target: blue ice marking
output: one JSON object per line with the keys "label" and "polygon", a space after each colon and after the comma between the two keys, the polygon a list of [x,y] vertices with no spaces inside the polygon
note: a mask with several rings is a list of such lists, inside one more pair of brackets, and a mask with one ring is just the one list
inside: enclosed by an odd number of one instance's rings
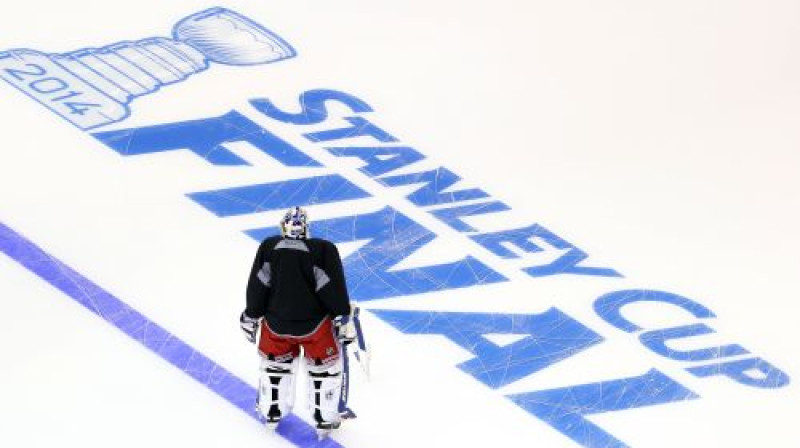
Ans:
{"label": "blue ice marking", "polygon": [[704,361],[748,354],[749,352],[738,344],[716,345],[695,349],[678,349],[668,346],[668,341],[705,335],[715,333],[715,330],[704,324],[692,324],[678,327],[648,331],[641,334],[639,338],[644,345],[654,352],[673,360],[684,361]]}
{"label": "blue ice marking", "polygon": [[323,142],[344,139],[349,139],[361,137],[370,137],[380,142],[397,142],[396,138],[384,130],[363,117],[357,116],[353,117],[346,117],[343,119],[352,125],[344,128],[331,129],[315,132],[303,134],[306,139],[313,142]]}
{"label": "blue ice marking", "polygon": [[297,167],[321,167],[321,164],[292,145],[268,131],[235,110],[218,117],[148,126],[97,133],[93,134],[99,140],[122,155],[128,156],[186,149],[213,164],[225,166],[249,165],[247,162],[225,147],[226,143],[248,142],[286,166]]}
{"label": "blue ice marking", "polygon": [[430,211],[430,213],[456,230],[460,232],[474,232],[478,230],[461,219],[463,216],[471,216],[494,213],[509,210],[511,208],[504,203],[499,201],[491,201],[482,203],[439,209]]}
{"label": "blue ice marking", "polygon": [[661,291],[637,289],[638,290],[621,290],[605,294],[596,300],[593,306],[596,313],[611,325],[625,332],[632,333],[642,330],[643,328],[627,319],[622,314],[622,309],[627,305],[639,302],[652,302],[673,305],[686,311],[694,317],[702,319],[717,317],[710,309],[688,298],[675,294]]}
{"label": "blue ice marking", "polygon": [[356,157],[362,160],[366,164],[358,170],[370,177],[376,177],[412,164],[426,158],[420,152],[413,148],[406,146],[381,146],[377,147],[365,146],[347,146],[343,147],[325,148],[332,154],[338,157]]}
{"label": "blue ice marking", "polygon": [[188,194],[190,198],[218,216],[223,217],[255,213],[272,210],[284,209],[297,204],[308,205],[328,203],[370,197],[370,195],[346,179],[338,175],[328,175],[299,179],[295,179],[278,182],[252,185]]}
{"label": "blue ice marking", "polygon": [[[257,393],[255,389],[139,312],[43,250],[32,242],[0,222],[0,251],[101,318],[117,328],[233,405],[254,418],[259,418],[253,409]],[[339,443],[329,438],[319,442],[314,428],[295,415],[289,415],[279,424],[278,433],[297,446],[304,448],[328,448],[343,447]]]}
{"label": "blue ice marking", "polygon": [[524,272],[533,277],[538,277],[561,274],[571,274],[591,276],[623,277],[618,271],[609,268],[585,266],[579,265],[588,258],[588,254],[548,229],[538,224],[534,224],[524,228],[487,233],[470,236],[477,242],[499,256],[506,258],[519,258],[519,255],[504,246],[509,243],[524,252],[531,253],[537,253],[545,250],[538,244],[532,241],[531,238],[536,238],[543,241],[557,249],[566,251],[554,261],[548,264],[523,268]]}
{"label": "blue ice marking", "polygon": [[314,89],[302,93],[299,98],[300,112],[292,113],[282,110],[276,106],[268,99],[254,99],[249,102],[258,111],[272,119],[286,123],[301,125],[318,124],[328,119],[329,114],[326,106],[327,102],[338,102],[342,106],[346,107],[355,113],[369,112],[374,111],[372,107],[362,100],[352,95],[339,91],[327,89]]}
{"label": "blue ice marking", "polygon": [[586,416],[600,413],[617,411],[699,398],[695,393],[676,382],[656,369],[652,369],[641,376],[547,390],[512,395],[508,397],[518,405],[541,419],[582,446],[588,448],[622,448],[628,446],[587,419]]}
{"label": "blue ice marking", "polygon": [[[210,62],[231,65],[250,65],[271,63],[294,57],[297,53],[284,39],[248,18],[228,9],[216,7],[201,11],[181,19],[173,28],[171,37],[150,37],[134,41],[119,42],[97,48],[92,47],[61,54],[51,54],[29,49],[17,49],[0,53],[0,77],[82,129],[89,130],[126,119],[130,114],[129,104],[137,97],[154,93],[162,87],[184,81],[189,77],[208,69]],[[14,77],[13,72],[31,75],[25,79]]]}
{"label": "blue ice marking", "polygon": [[724,375],[741,384],[754,387],[765,388],[778,388],[786,386],[790,383],[790,378],[787,374],[776,368],[769,363],[760,358],[753,358],[729,361],[724,361],[717,364],[687,368],[689,372],[698,377],[708,377],[720,375]]}
{"label": "blue ice marking", "polygon": [[[363,240],[369,241],[354,253],[344,258],[343,263],[351,299],[361,301],[414,294],[500,282],[508,280],[472,256],[467,256],[452,262],[407,269],[391,269],[397,264],[436,238],[434,233],[391,207],[386,207],[375,212],[358,215],[315,221],[312,228],[313,235],[338,243]],[[276,226],[271,226],[245,232],[258,242],[278,231]]]}
{"label": "blue ice marking", "polygon": [[425,158],[422,154],[410,147],[400,147],[396,146],[388,147],[332,147],[326,148],[328,152],[338,157],[357,157],[366,163],[358,170],[370,177],[376,177],[412,164]]}
{"label": "blue ice marking", "polygon": [[[476,356],[458,365],[460,369],[492,388],[499,388],[530,375],[603,341],[601,336],[568,315],[554,307],[545,312],[538,314],[513,314],[383,310],[371,309],[372,313],[405,334],[435,334],[442,335]],[[526,335],[523,339],[502,347],[490,342],[483,335],[498,334],[521,334]]]}
{"label": "blue ice marking", "polygon": [[488,197],[488,193],[476,188],[447,192],[451,187],[461,180],[459,176],[444,167],[422,172],[382,177],[377,180],[386,186],[396,186],[416,184],[424,184],[419,188],[406,197],[414,204],[421,207],[458,202]]}

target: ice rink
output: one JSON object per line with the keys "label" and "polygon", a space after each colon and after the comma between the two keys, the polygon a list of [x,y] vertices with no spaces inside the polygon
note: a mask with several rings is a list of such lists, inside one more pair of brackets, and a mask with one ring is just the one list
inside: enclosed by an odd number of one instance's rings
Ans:
{"label": "ice rink", "polygon": [[[494,1],[380,2],[360,0],[137,1],[53,0],[8,3],[0,16],[0,155],[0,441],[1,447],[370,447],[589,447],[800,447],[798,374],[800,369],[800,4],[795,1]],[[352,361],[350,405],[359,416],[323,441],[315,439],[301,375],[295,412],[272,434],[265,431],[253,410],[260,357],[238,328],[249,270],[260,239],[274,233],[285,209],[296,204],[308,208],[312,235],[334,240],[342,253],[351,298],[358,302],[372,358],[369,377]]]}

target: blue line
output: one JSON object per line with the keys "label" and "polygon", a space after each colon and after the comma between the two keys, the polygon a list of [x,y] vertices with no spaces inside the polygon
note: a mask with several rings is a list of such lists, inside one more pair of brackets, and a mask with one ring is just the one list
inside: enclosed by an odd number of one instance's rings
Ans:
{"label": "blue line", "polygon": [[[0,251],[8,256],[86,308],[117,328],[227,401],[255,419],[259,418],[253,409],[257,390],[252,387],[142,314],[40,248],[32,242],[0,222]],[[302,448],[344,448],[339,443],[329,437],[319,441],[313,427],[294,414],[286,416],[277,429],[278,433],[292,443]]]}

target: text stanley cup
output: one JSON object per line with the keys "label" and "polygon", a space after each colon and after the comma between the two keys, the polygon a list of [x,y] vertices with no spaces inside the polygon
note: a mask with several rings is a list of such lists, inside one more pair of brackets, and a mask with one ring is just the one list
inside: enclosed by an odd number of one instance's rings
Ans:
{"label": "text stanley cup", "polygon": [[0,76],[13,85],[82,129],[91,129],[125,119],[129,113],[128,104],[136,97],[149,94],[166,85],[183,81],[189,76],[207,69],[210,62],[229,65],[251,65],[271,63],[296,56],[296,52],[287,42],[262,26],[235,12],[224,8],[211,8],[184,18],[173,27],[172,38],[155,37],[129,42],[121,42],[98,48],[87,48],[63,54],[48,54],[28,49],[17,49],[0,52]]}

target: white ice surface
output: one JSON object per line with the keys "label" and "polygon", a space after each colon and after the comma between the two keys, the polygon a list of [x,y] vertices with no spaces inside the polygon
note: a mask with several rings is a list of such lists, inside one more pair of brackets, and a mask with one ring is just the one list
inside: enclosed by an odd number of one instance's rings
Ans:
{"label": "white ice surface", "polygon": [[[371,118],[404,142],[511,206],[519,223],[540,222],[591,254],[591,261],[623,271],[625,287],[661,289],[692,297],[714,310],[721,343],[739,343],[796,378],[800,373],[800,125],[800,4],[792,1],[576,1],[566,2],[476,1],[402,2],[336,1],[108,2],[79,1],[15,2],[0,14],[0,49],[30,48],[57,53],[168,33],[175,19],[218,4],[260,20],[298,48],[299,58],[267,67],[216,67],[185,82],[136,101],[128,127],[176,120],[175,111],[197,118],[245,108],[249,98],[266,97],[290,106],[304,89],[333,88],[356,94],[377,109]],[[244,284],[255,245],[241,230],[274,223],[274,213],[218,219],[185,197],[185,193],[278,179],[286,174],[257,153],[240,148],[261,170],[245,172],[215,167],[186,151],[125,159],[3,82],[0,86],[0,219],[251,384],[255,385],[257,358],[240,334],[236,320],[243,304]],[[578,446],[501,395],[633,375],[655,366],[702,395],[700,400],[595,416],[591,420],[633,447],[800,447],[795,424],[800,405],[797,385],[766,391],[688,375],[681,364],[658,357],[604,323],[591,311],[592,300],[616,284],[565,276],[534,281],[521,274],[506,284],[370,302],[367,308],[534,313],[556,306],[598,331],[608,342],[499,391],[492,391],[454,367],[471,356],[443,338],[404,335],[367,313],[364,319],[375,351],[371,383],[355,372],[352,404],[360,416],[336,437],[345,447],[532,446],[551,448]],[[293,446],[281,439],[269,439],[254,421],[4,256],[0,255],[0,447]],[[438,233],[445,251],[462,251],[465,244],[456,233],[406,204],[403,210]],[[400,193],[353,204],[355,210],[373,210],[385,202],[403,205]],[[342,215],[334,206],[319,206],[316,217]],[[279,127],[286,139],[300,144],[300,133]],[[332,172],[309,169],[296,177]]]}

